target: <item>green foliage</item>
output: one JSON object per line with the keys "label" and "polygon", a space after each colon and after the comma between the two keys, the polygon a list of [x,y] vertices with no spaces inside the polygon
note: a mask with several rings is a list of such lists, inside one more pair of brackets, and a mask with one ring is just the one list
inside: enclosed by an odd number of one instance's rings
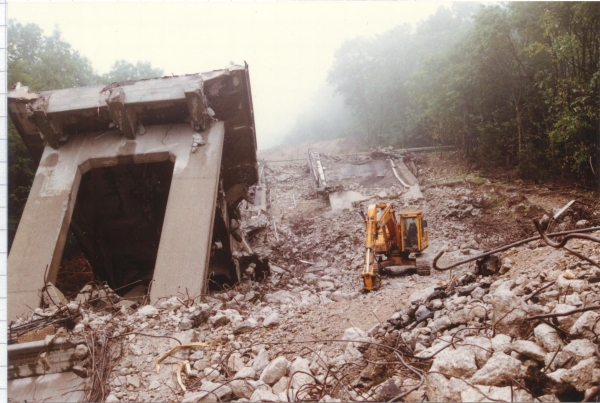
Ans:
{"label": "green foliage", "polygon": [[[60,30],[56,29],[52,35],[46,37],[40,27],[34,24],[23,25],[9,19],[7,49],[8,79],[9,88],[19,82],[27,86],[33,91],[39,91],[49,89],[59,89],[93,84],[98,82],[98,78],[94,73],[90,61],[72,49],[70,45],[61,38]],[[11,121],[8,129],[8,203],[9,215],[8,219],[9,247],[12,242],[30,190],[36,167]]]}
{"label": "green foliage", "polygon": [[40,27],[34,24],[23,25],[9,19],[8,30],[7,56],[8,60],[8,83],[9,87],[19,82],[30,87],[31,90],[37,91],[49,89],[58,89],[90,85],[98,82],[98,78],[94,73],[90,61],[71,48],[71,46],[61,38],[60,32],[57,28],[51,36],[45,36]]}
{"label": "green foliage", "polygon": [[597,182],[600,174],[599,144],[600,26],[600,2],[512,2],[500,5],[479,6],[473,3],[459,4],[449,9],[442,7],[413,31],[403,25],[385,34],[372,38],[357,38],[347,42],[337,51],[328,81],[345,100],[352,117],[349,123],[367,145],[394,145],[411,146],[453,144],[459,147],[466,159],[491,168],[502,166],[514,170],[522,177],[536,180],[546,177],[561,177],[590,183]]}
{"label": "green foliage", "polygon": [[112,66],[110,72],[101,76],[102,82],[106,83],[121,82],[121,81],[136,80],[147,78],[159,77],[163,75],[164,71],[158,68],[152,68],[151,63],[147,62],[138,61],[135,65],[124,60],[117,60]]}
{"label": "green foliage", "polygon": [[[63,40],[59,30],[55,29],[52,35],[46,36],[40,27],[34,24],[23,25],[13,20],[9,20],[7,34],[8,88],[12,87],[18,82],[34,91],[68,88],[160,76],[164,73],[161,69],[153,68],[149,62],[138,62],[134,65],[123,60],[115,62],[109,73],[100,76],[95,73],[89,60],[71,48],[71,45]],[[8,134],[8,207],[9,211],[8,224],[9,235],[8,242],[10,247],[27,200],[37,166],[30,156],[14,125],[9,121]]]}
{"label": "green foliage", "polygon": [[9,247],[12,242],[29,193],[30,188],[34,175],[34,165],[25,146],[11,121],[9,122],[8,129],[8,228],[8,233]]}
{"label": "green foliage", "polygon": [[[431,60],[431,54],[443,54],[450,48],[455,47],[457,43],[465,34],[465,27],[470,24],[470,17],[477,6],[470,4],[461,4],[449,9],[441,7],[438,12],[413,31],[408,25],[401,25],[389,32],[372,38],[358,38],[348,41],[336,52],[334,63],[328,77],[328,81],[335,89],[336,93],[344,96],[348,108],[352,111],[354,132],[359,132],[367,145],[421,146],[439,141],[441,134],[434,117],[435,104],[447,100],[433,100],[423,95],[432,91],[437,93],[440,89],[423,80],[423,86],[415,86],[415,75],[428,76],[436,80],[445,73],[438,70],[432,75],[421,70],[428,60],[433,64],[440,64],[441,59]],[[415,113],[417,104],[428,109],[424,114]]]}

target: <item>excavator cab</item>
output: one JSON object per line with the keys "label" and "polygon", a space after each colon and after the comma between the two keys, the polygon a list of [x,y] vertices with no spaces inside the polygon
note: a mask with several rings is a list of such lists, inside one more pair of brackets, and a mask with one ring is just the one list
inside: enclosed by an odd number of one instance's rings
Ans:
{"label": "excavator cab", "polygon": [[419,253],[428,246],[428,235],[426,230],[427,224],[426,220],[423,220],[423,214],[420,212],[402,212],[398,214],[399,230],[402,235],[402,242],[401,251],[404,251],[412,253]]}
{"label": "excavator cab", "polygon": [[419,211],[404,211],[396,214],[392,205],[385,203],[379,203],[368,206],[366,221],[366,260],[362,275],[364,282],[364,290],[369,291],[379,288],[381,283],[379,272],[381,268],[392,266],[413,266],[418,274],[430,274],[429,266],[417,263],[416,256],[428,247],[428,234],[426,230],[427,223],[423,218],[423,213]]}

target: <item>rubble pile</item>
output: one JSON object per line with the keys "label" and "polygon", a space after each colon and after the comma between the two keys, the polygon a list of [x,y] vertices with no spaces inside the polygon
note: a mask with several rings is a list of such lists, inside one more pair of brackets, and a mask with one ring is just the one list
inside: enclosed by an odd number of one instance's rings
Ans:
{"label": "rubble pile", "polygon": [[[244,280],[234,286],[199,297],[177,294],[148,306],[142,297],[133,302],[121,299],[105,286],[89,284],[72,301],[58,295],[47,306],[12,326],[31,332],[27,326],[43,316],[61,320],[51,324],[75,345],[72,371],[86,379],[88,389],[98,378],[94,358],[103,342],[112,352],[103,390],[105,402],[148,401],[216,402],[221,401],[485,401],[580,400],[594,393],[600,373],[597,335],[600,331],[600,268],[537,240],[499,254],[482,266],[472,262],[447,272],[432,271],[431,276],[385,276],[379,291],[364,294],[360,272],[364,263],[364,222],[358,211],[375,201],[391,202],[400,207],[422,209],[428,221],[430,238],[429,256],[446,249],[442,265],[514,239],[515,217],[524,218],[523,211],[552,213],[550,208],[537,208],[523,200],[513,205],[483,184],[484,190],[463,180],[453,185],[435,183],[441,177],[435,157],[412,157],[415,173],[426,183],[424,200],[405,202],[399,185],[395,190],[384,182],[355,184],[368,199],[349,210],[332,211],[325,196],[316,193],[304,163],[266,164],[261,181],[266,201],[242,201],[239,215],[232,226]],[[587,240],[571,240],[569,246],[598,263],[600,259],[600,245]],[[504,215],[506,226],[481,230],[483,217],[498,209],[493,221]],[[259,275],[261,263],[268,265],[270,275]],[[445,169],[450,169],[447,161],[438,162]]]}
{"label": "rubble pile", "polygon": [[[430,364],[424,392],[429,401],[487,401],[493,399],[520,401],[581,401],[585,395],[592,395],[600,377],[600,356],[596,342],[600,329],[600,285],[597,281],[600,268],[571,258],[559,263],[554,257],[543,252],[545,244],[517,248],[504,258],[493,276],[478,275],[472,271],[413,294],[408,303],[387,321],[397,335],[404,352]],[[574,247],[596,260],[600,254],[600,245],[587,241],[573,241]],[[541,260],[544,265],[530,266],[530,270],[519,272],[512,262]]]}

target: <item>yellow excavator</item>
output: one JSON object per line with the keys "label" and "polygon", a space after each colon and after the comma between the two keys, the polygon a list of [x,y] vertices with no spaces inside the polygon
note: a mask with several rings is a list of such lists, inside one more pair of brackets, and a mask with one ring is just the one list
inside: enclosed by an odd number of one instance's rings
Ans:
{"label": "yellow excavator", "polygon": [[428,234],[426,230],[427,224],[421,211],[404,211],[396,213],[392,205],[387,203],[379,203],[368,206],[366,219],[366,262],[362,273],[365,291],[377,290],[381,285],[380,268],[392,266],[414,266],[416,273],[422,275],[430,275],[430,266],[421,262],[417,263],[416,256],[428,247]]}

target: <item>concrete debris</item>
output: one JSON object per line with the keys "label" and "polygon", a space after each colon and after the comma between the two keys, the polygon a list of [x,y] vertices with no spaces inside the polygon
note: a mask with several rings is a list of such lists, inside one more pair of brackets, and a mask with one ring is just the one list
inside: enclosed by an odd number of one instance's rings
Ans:
{"label": "concrete debris", "polygon": [[[574,257],[539,245],[527,245],[498,254],[496,263],[463,265],[449,272],[432,272],[430,276],[406,275],[396,277],[383,275],[381,290],[366,294],[357,292],[362,286],[360,272],[364,263],[364,224],[353,205],[346,210],[330,210],[328,199],[314,190],[303,164],[264,164],[260,210],[244,199],[239,216],[231,217],[240,240],[237,261],[242,280],[234,286],[194,297],[183,293],[147,303],[136,310],[116,303],[95,305],[92,286],[81,290],[75,298],[67,298],[58,308],[50,304],[15,322],[19,327],[64,308],[64,317],[74,317],[66,339],[73,344],[66,361],[79,376],[92,376],[90,360],[95,351],[86,344],[90,336],[104,332],[123,345],[123,357],[115,362],[106,383],[106,395],[113,401],[299,401],[385,401],[404,394],[403,401],[484,401],[489,399],[523,401],[583,400],[600,371],[593,333],[600,334],[597,310],[538,320],[529,318],[534,315],[560,313],[599,303],[600,285],[589,280],[600,274]],[[495,182],[483,185],[473,182],[437,183],[424,164],[415,162],[425,199],[416,204],[407,203],[403,208],[419,208],[427,212],[432,253],[446,249],[444,259],[459,260],[464,249],[473,255],[512,240],[504,231],[488,231],[477,223],[493,214],[489,207],[506,191]],[[349,180],[342,191],[355,191],[366,197],[365,204],[382,198],[402,205],[403,186],[386,174],[376,183]],[[163,361],[159,374],[155,370],[156,360],[175,346],[201,341],[208,345],[181,348]],[[600,256],[599,246],[572,241],[581,253]],[[271,273],[259,279],[260,263],[250,255],[260,256]],[[56,334],[59,328],[49,327],[40,340]],[[506,215],[497,216],[494,223],[506,224]],[[177,368],[186,390],[182,389],[177,378]],[[423,372],[424,382],[412,371]],[[447,169],[445,161],[434,169]]]}
{"label": "concrete debris", "polygon": [[270,314],[263,320],[263,326],[265,327],[269,327],[278,326],[279,324],[279,314],[276,312],[274,312]]}
{"label": "concrete debris", "polygon": [[246,333],[252,331],[253,329],[257,327],[258,323],[256,320],[257,319],[249,318],[248,319],[243,321],[236,326],[233,330],[233,334],[236,335]]}
{"label": "concrete debris", "polygon": [[193,134],[192,153],[194,153],[196,152],[198,147],[205,145],[206,143],[200,134]]}
{"label": "concrete debris", "polygon": [[297,391],[301,390],[305,385],[310,385],[315,383],[314,379],[311,371],[309,367],[310,363],[307,359],[301,357],[297,357],[290,365],[288,375],[291,380],[291,387]]}
{"label": "concrete debris", "polygon": [[[245,363],[240,353],[236,352],[236,353],[231,354],[228,360],[228,364],[227,364],[229,369],[237,373],[239,371],[240,371],[245,368]],[[246,367],[249,368],[254,374],[254,370],[250,367]]]}
{"label": "concrete debris", "polygon": [[593,343],[588,339],[577,339],[570,342],[561,352],[573,358],[577,361],[584,360],[591,357],[595,354],[595,347]]}
{"label": "concrete debris", "polygon": [[231,388],[229,386],[211,382],[206,380],[205,379],[202,383],[198,392],[186,393],[183,397],[182,403],[203,402],[220,402],[226,400],[231,396],[232,392]]}
{"label": "concrete debris", "polygon": [[584,313],[574,322],[569,331],[569,334],[573,336],[581,336],[590,338],[594,337],[600,333],[600,314],[592,311],[588,311]]}
{"label": "concrete debris", "polygon": [[74,355],[76,359],[81,360],[85,358],[88,355],[89,351],[88,347],[84,344],[80,344],[76,346]]}
{"label": "concrete debris", "polygon": [[509,382],[513,379],[519,379],[525,375],[526,369],[519,360],[512,357],[501,352],[496,352],[471,378],[469,382],[473,384],[486,385],[493,385],[498,386]]}
{"label": "concrete debris", "polygon": [[150,316],[154,316],[158,314],[158,311],[154,306],[148,305],[141,307],[138,311],[139,314],[147,317]]}
{"label": "concrete debris", "polygon": [[464,343],[470,345],[474,354],[477,367],[480,368],[489,360],[493,353],[491,341],[488,338],[479,336],[469,336],[464,339]]}
{"label": "concrete debris", "polygon": [[[569,329],[573,326],[576,321],[583,313],[574,313],[576,314],[561,316],[557,317],[557,321],[560,326]],[[571,311],[577,309],[577,307],[569,304],[557,303],[552,313],[562,313]]]}
{"label": "concrete debris", "polygon": [[433,371],[439,372],[447,376],[468,377],[472,376],[477,370],[477,366],[475,360],[474,350],[469,346],[455,349],[451,347],[445,349],[436,355],[430,370]]}
{"label": "concrete debris", "polygon": [[281,356],[273,360],[265,367],[260,376],[260,380],[270,385],[272,385],[278,381],[282,377],[286,375],[290,364],[286,358]]}
{"label": "concrete debris", "polygon": [[579,391],[584,391],[592,386],[593,382],[597,382],[597,378],[594,377],[597,373],[598,358],[594,357],[591,357],[578,363],[570,369],[561,368],[553,372],[548,374],[548,377],[552,379],[557,383],[564,382],[569,384]]}
{"label": "concrete debris", "polygon": [[498,334],[491,339],[492,349],[496,352],[506,352],[510,349],[511,341],[511,337],[507,335],[503,334]]}
{"label": "concrete debris", "polygon": [[[249,401],[254,402],[278,402],[282,401],[279,396],[279,395],[274,394],[272,391],[268,390],[260,389],[256,389],[249,399]],[[287,399],[284,400],[287,401]]]}
{"label": "concrete debris", "polygon": [[261,373],[264,369],[269,363],[270,362],[269,355],[268,351],[266,349],[262,348],[255,357],[253,363],[253,368],[256,372],[257,373]]}
{"label": "concrete debris", "polygon": [[557,330],[546,324],[542,323],[535,328],[534,331],[535,338],[538,344],[541,344],[542,347],[549,351],[556,351],[565,346]]}
{"label": "concrete debris", "polygon": [[44,306],[48,307],[51,306],[55,306],[65,304],[67,300],[62,292],[51,283],[49,281],[44,288],[42,296]]}
{"label": "concrete debris", "polygon": [[528,309],[528,305],[511,290],[514,285],[513,281],[504,281],[491,295],[491,301],[493,312],[492,319],[492,323],[495,327],[496,331],[512,336],[517,336],[521,331],[526,322],[524,320],[527,315]]}
{"label": "concrete debris", "polygon": [[533,400],[533,396],[527,392],[521,389],[516,389],[509,386],[501,387],[478,385],[474,385],[471,387],[467,387],[461,391],[461,399],[458,401],[471,402],[507,401],[527,402]]}
{"label": "concrete debris", "polygon": [[446,376],[436,372],[430,372],[427,376],[426,396],[430,402],[456,402],[463,401],[461,397],[461,392],[465,387],[465,383],[459,379],[454,377],[447,378]]}
{"label": "concrete debris", "polygon": [[516,340],[510,345],[510,350],[514,351],[524,356],[535,360],[540,362],[544,362],[544,359],[548,352],[542,347],[531,341],[525,340]]}
{"label": "concrete debris", "polygon": [[230,386],[234,395],[240,398],[245,398],[247,399],[251,397],[256,387],[254,383],[255,373],[254,369],[251,367],[242,367],[234,376],[234,380],[230,382],[229,386]]}

